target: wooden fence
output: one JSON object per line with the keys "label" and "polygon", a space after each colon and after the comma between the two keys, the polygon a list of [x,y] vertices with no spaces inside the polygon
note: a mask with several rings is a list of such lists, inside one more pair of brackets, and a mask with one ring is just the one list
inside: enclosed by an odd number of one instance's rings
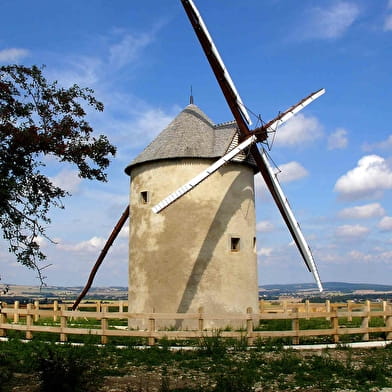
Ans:
{"label": "wooden fence", "polygon": [[[32,339],[35,333],[51,333],[59,335],[59,341],[66,342],[69,335],[91,335],[100,336],[101,343],[106,344],[111,337],[136,338],[145,338],[147,345],[153,345],[161,339],[180,340],[200,339],[219,335],[219,337],[246,340],[248,345],[253,345],[257,339],[268,339],[289,338],[294,345],[310,338],[316,340],[322,337],[337,344],[344,335],[349,341],[352,334],[364,341],[373,340],[377,334],[377,339],[392,340],[392,304],[385,301],[374,303],[369,302],[358,304],[351,301],[344,303],[331,303],[327,300],[324,304],[306,302],[302,303],[294,303],[287,301],[260,301],[260,309],[255,312],[250,308],[243,313],[221,315],[204,313],[201,307],[197,313],[145,313],[141,314],[127,313],[127,301],[82,303],[75,312],[71,310],[72,304],[54,302],[53,304],[41,304],[37,301],[22,307],[17,300],[13,305],[1,304],[0,313],[0,336],[6,336],[11,331],[22,331],[27,339]],[[165,320],[192,320],[196,328],[184,330],[167,330],[156,327]],[[241,330],[218,330],[205,328],[208,323],[215,320],[221,321],[230,320],[243,325]],[[283,330],[267,330],[272,320],[286,320],[290,327]],[[140,320],[141,325],[146,325],[145,329],[132,330],[127,327],[129,320]],[[91,321],[87,326],[82,324],[86,321]]]}

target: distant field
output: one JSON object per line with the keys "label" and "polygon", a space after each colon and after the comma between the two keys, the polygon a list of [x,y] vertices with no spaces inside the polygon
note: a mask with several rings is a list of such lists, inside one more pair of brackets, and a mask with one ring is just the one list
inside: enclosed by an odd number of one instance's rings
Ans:
{"label": "distant field", "polygon": [[[38,286],[16,285],[9,284],[9,290],[6,295],[0,296],[1,301],[12,302],[15,300],[47,300],[51,301],[55,299],[68,300],[75,300],[83,288],[79,287],[46,286],[41,288]],[[85,299],[110,299],[114,300],[127,299],[128,291],[126,287],[92,287]]]}
{"label": "distant field", "polygon": [[[321,295],[315,285],[310,283],[300,284],[290,284],[268,285],[259,286],[259,292],[260,298],[268,299],[291,298],[299,300],[309,299],[315,302],[324,302],[327,298],[334,302],[353,300],[363,300],[392,299],[392,285],[382,285],[361,283],[329,282],[324,282],[324,291]],[[12,302],[15,300],[39,300],[41,301],[57,299],[66,300],[75,300],[84,287],[74,286],[46,286],[41,288],[37,286],[17,285],[9,284],[9,290],[6,295],[1,295],[0,300],[8,302]],[[127,299],[128,293],[127,287],[92,287],[85,299],[117,300]]]}

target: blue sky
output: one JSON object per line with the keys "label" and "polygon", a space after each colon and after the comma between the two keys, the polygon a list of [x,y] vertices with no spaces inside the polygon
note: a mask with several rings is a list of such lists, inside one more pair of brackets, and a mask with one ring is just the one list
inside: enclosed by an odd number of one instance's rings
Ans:
{"label": "blue sky", "polygon": [[[281,171],[279,179],[314,254],[323,281],[342,281],[392,284],[392,129],[389,121],[392,105],[392,0],[336,0],[313,1],[265,0],[229,1],[219,0],[195,0],[246,106],[267,121],[312,92],[324,86],[326,94],[277,131],[271,155]],[[40,240],[48,257],[45,271],[48,285],[82,285],[111,230],[128,202],[129,180],[122,169],[189,103],[189,91],[192,84],[196,104],[216,123],[230,121],[232,117],[199,45],[179,0],[109,1],[54,1],[1,0],[3,18],[0,27],[0,64],[46,65],[45,75],[65,86],[75,83],[94,89],[96,97],[106,105],[104,113],[89,113],[89,119],[98,133],[106,134],[119,150],[109,170],[109,182],[102,184],[79,180],[72,167],[59,166],[55,161],[47,159],[47,173],[58,184],[71,191],[73,196],[65,200],[65,210],[52,211],[53,221],[47,232],[58,244]],[[311,282],[313,277],[307,271],[276,208],[258,176],[256,182],[259,284]],[[127,231],[123,230],[96,278],[96,285],[127,285]],[[35,273],[20,267],[9,254],[5,243],[1,243],[0,253],[2,281],[16,284],[37,284]]]}

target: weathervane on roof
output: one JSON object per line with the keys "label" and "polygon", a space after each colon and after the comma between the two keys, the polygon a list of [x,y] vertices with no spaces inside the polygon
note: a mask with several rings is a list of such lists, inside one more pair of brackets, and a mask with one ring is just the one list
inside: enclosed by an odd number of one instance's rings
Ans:
{"label": "weathervane on roof", "polygon": [[194,104],[194,100],[193,93],[192,84],[190,87],[190,104]]}

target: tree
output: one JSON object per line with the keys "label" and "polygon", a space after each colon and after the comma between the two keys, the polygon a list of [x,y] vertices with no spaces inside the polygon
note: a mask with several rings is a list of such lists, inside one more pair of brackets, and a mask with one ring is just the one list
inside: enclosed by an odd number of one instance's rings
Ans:
{"label": "tree", "polygon": [[89,106],[98,111],[103,111],[103,104],[94,98],[92,90],[74,85],[68,89],[62,88],[55,82],[49,83],[43,75],[42,69],[36,66],[28,67],[18,65],[0,66],[0,223],[4,239],[9,243],[9,251],[15,255],[18,262],[28,267],[36,269],[40,273],[38,263],[46,257],[40,248],[38,237],[48,238],[45,230],[50,221],[48,214],[51,207],[63,208],[62,199],[70,194],[59,187],[54,185],[48,176],[44,174],[45,159],[48,155],[55,158],[60,162],[67,162],[77,167],[79,177],[94,180],[107,181],[105,170],[110,162],[109,156],[114,156],[116,149],[103,134],[97,137],[92,136],[93,129],[85,119],[86,113],[83,106]]}

